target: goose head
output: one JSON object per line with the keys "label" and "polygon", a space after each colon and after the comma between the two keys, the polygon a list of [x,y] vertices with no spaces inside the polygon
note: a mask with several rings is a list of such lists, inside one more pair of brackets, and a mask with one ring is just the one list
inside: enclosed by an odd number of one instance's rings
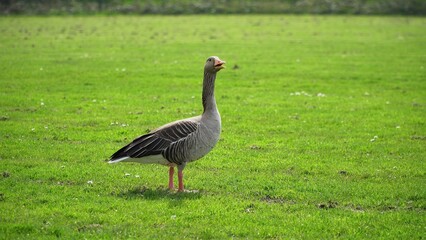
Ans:
{"label": "goose head", "polygon": [[225,61],[220,60],[217,56],[212,56],[207,59],[204,69],[209,72],[215,73],[219,71],[224,68],[225,68],[224,63],[225,65]]}

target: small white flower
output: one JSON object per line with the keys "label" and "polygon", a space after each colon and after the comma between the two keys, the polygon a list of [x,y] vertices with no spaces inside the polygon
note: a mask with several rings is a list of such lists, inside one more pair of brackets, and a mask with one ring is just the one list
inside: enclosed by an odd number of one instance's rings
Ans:
{"label": "small white flower", "polygon": [[92,102],[97,102],[97,100],[95,99],[93,99]]}
{"label": "small white flower", "polygon": [[378,136],[374,136],[371,140],[370,138],[370,142],[374,142],[375,141],[378,139]]}
{"label": "small white flower", "polygon": [[131,175],[130,173],[125,173],[125,177],[127,177]]}
{"label": "small white flower", "polygon": [[94,181],[90,180],[86,182],[88,183],[86,184],[92,185],[94,183],[92,182]]}
{"label": "small white flower", "polygon": [[40,102],[40,105],[43,106],[46,104],[44,102]]}
{"label": "small white flower", "polygon": [[176,219],[176,215],[172,215],[171,218],[171,219],[175,220],[173,219]]}
{"label": "small white flower", "polygon": [[325,97],[327,96],[323,93],[318,93],[317,96],[320,97]]}
{"label": "small white flower", "polygon": [[302,91],[302,94],[305,96],[311,97],[312,95],[304,91]]}
{"label": "small white flower", "polygon": [[140,178],[140,175],[135,175],[136,178]]}
{"label": "small white flower", "polygon": [[46,129],[48,129],[48,126],[43,127]]}
{"label": "small white flower", "polygon": [[31,131],[35,131],[35,128],[32,128]]}
{"label": "small white flower", "polygon": [[398,126],[395,127],[398,129],[402,128],[398,125]]}

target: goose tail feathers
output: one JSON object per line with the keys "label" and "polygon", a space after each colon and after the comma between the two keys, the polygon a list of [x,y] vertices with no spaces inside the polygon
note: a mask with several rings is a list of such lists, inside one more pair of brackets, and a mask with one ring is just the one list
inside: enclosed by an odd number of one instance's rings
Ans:
{"label": "goose tail feathers", "polygon": [[123,156],[125,157],[116,158],[112,158],[111,156],[111,159],[107,162],[111,164],[120,162],[130,158],[129,156]]}

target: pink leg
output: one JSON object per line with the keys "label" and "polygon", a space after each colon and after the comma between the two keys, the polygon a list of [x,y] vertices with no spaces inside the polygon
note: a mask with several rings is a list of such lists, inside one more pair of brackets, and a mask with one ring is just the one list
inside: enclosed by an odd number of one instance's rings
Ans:
{"label": "pink leg", "polygon": [[183,170],[178,169],[178,175],[179,187],[178,191],[181,192],[185,191],[184,190],[183,179]]}
{"label": "pink leg", "polygon": [[174,169],[175,168],[171,167],[169,169],[169,188],[170,190],[174,190],[174,184],[173,179],[174,173]]}

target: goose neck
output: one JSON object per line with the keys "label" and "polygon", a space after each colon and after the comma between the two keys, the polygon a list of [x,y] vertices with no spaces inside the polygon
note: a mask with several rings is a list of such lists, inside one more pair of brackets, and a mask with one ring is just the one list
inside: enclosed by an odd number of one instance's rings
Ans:
{"label": "goose neck", "polygon": [[214,89],[215,85],[216,73],[212,73],[207,71],[204,72],[203,89],[202,96],[202,100],[204,111],[216,109],[216,103],[214,95]]}

